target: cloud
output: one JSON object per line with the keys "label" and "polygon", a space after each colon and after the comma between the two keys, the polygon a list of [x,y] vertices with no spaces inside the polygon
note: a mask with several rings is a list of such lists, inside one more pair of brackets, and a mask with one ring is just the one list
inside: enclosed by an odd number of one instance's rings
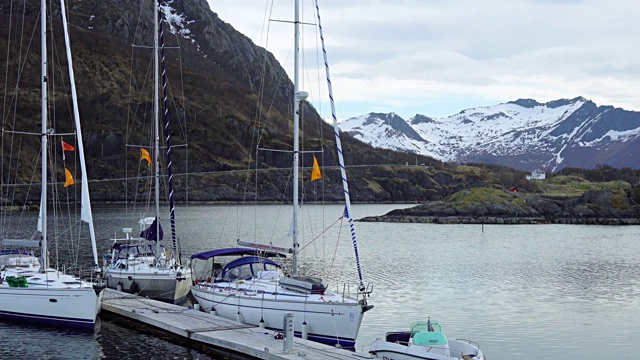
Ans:
{"label": "cloud", "polygon": [[[640,91],[640,49],[636,45],[640,30],[635,20],[640,18],[640,8],[620,0],[462,0],[440,1],[410,0],[391,1],[375,0],[333,0],[319,2],[336,98],[349,103],[349,117],[373,111],[393,111],[406,118],[414,115],[413,111],[433,116],[447,116],[466,108],[530,97],[542,101],[583,96],[601,105],[612,105],[632,110],[640,108],[637,95]],[[266,6],[256,6],[256,0],[210,0],[212,9],[223,19],[259,43]],[[283,63],[291,50],[291,25],[270,23],[269,48]],[[290,19],[293,13],[287,2],[275,1],[273,18]],[[313,58],[315,41],[305,39],[305,54],[308,61]],[[305,21],[315,22],[313,11],[304,11]],[[303,30],[313,36],[313,29]],[[302,4],[311,5],[311,1],[303,0]]]}

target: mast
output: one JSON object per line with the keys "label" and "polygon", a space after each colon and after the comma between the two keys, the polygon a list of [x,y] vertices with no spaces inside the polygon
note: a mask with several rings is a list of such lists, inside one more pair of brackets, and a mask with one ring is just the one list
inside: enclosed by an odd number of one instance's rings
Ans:
{"label": "mast", "polygon": [[167,96],[167,83],[165,62],[164,49],[164,36],[162,23],[158,24],[160,33],[161,70],[162,77],[163,97],[163,108],[164,132],[167,150],[166,151],[166,169],[168,178],[170,217],[170,221],[172,237],[173,252],[178,264],[181,265],[181,252],[178,239],[176,235],[175,208],[174,198],[173,177],[172,171],[171,148],[169,124],[168,112],[169,110]]}
{"label": "mast", "polygon": [[299,110],[300,106],[299,85],[299,53],[300,39],[299,28],[300,24],[299,13],[299,0],[295,0],[294,41],[294,100],[293,109],[294,113],[293,130],[293,200],[292,198],[293,206],[292,235],[293,239],[293,248],[292,277],[298,276],[298,253],[299,249],[298,234],[298,219],[299,165]]}
{"label": "mast", "polygon": [[42,262],[40,272],[44,273],[48,266],[47,259],[47,205],[46,201],[47,197],[47,111],[47,56],[46,33],[46,0],[41,0],[41,90],[41,114],[42,118],[41,131],[41,150],[42,154],[41,174],[42,180],[41,197],[40,212],[41,221],[40,223],[42,240],[41,245],[42,255],[41,253]]}
{"label": "mast", "polygon": [[154,57],[154,110],[153,114],[154,118],[154,165],[155,169],[154,180],[154,203],[157,222],[156,220],[156,260],[160,255],[160,232],[159,209],[159,128],[159,68],[158,45],[159,40],[158,37],[158,0],[154,0],[154,43],[153,47]]}
{"label": "mast", "polygon": [[65,42],[66,42],[66,50],[70,80],[73,108],[78,150],[82,176],[81,191],[81,220],[85,221],[89,225],[89,229],[92,247],[95,269],[99,271],[96,241],[89,193],[87,172],[84,154],[82,135],[78,105],[77,94],[75,83],[71,50],[65,6],[64,0],[60,0]]}

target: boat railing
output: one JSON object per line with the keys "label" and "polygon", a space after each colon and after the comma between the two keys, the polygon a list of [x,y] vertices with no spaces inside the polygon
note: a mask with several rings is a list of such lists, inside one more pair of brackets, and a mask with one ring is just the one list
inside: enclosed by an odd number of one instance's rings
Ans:
{"label": "boat railing", "polygon": [[[337,293],[342,293],[342,299],[353,299],[357,300],[361,295],[369,295],[373,290],[373,285],[367,284],[365,291],[360,291],[359,287],[359,283],[355,282],[343,282],[342,292],[338,287]],[[340,282],[337,282],[339,287]]]}
{"label": "boat railing", "polygon": [[456,339],[456,341],[463,342],[475,347],[479,349],[480,347],[481,346],[477,343],[473,341],[466,339]]}
{"label": "boat railing", "polygon": [[447,357],[462,359],[464,354],[462,350],[447,348],[449,347],[437,347],[428,345],[424,345],[409,343],[408,347],[414,346],[420,348],[420,350],[435,354],[449,356]]}

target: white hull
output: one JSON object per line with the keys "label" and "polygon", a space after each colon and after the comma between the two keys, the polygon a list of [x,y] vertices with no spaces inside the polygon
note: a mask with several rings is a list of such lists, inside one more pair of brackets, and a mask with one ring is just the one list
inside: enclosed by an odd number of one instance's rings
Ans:
{"label": "white hull", "polygon": [[[45,323],[55,325],[60,325],[93,329],[97,315],[100,310],[101,295],[97,295],[92,284],[82,281],[72,276],[60,273],[53,269],[48,269],[46,274],[39,273],[34,269],[30,270],[18,269],[6,269],[0,273],[3,279],[0,289],[0,316],[20,321]],[[27,282],[27,287],[11,287],[7,280],[7,276],[19,276],[26,276]]]}
{"label": "white hull", "polygon": [[188,268],[178,268],[178,270],[171,268],[166,269],[158,268],[147,268],[147,271],[135,270],[124,270],[108,268],[105,273],[107,281],[107,287],[113,289],[131,293],[135,293],[141,296],[170,303],[179,304],[185,301],[189,292],[189,288],[191,284],[191,270]]}
{"label": "white hull", "polygon": [[446,350],[440,347],[410,344],[394,342],[388,342],[378,338],[371,346],[369,351],[372,356],[377,359],[392,360],[450,360],[454,359],[483,360],[485,359],[482,351],[470,342],[466,342],[462,340],[449,340]]}
{"label": "white hull", "polygon": [[[210,312],[213,308],[218,316],[252,325],[260,325],[260,320],[264,320],[265,328],[279,331],[283,330],[283,317],[285,313],[294,313],[294,330],[299,337],[303,331],[303,321],[307,324],[308,339],[329,344],[338,344],[346,348],[354,348],[356,339],[362,320],[364,311],[370,308],[356,300],[338,295],[327,291],[324,295],[297,293],[280,288],[276,291],[265,290],[274,286],[272,282],[261,280],[252,283],[250,287],[239,287],[240,291],[224,285],[229,283],[208,284],[204,283],[191,287],[192,294],[200,305],[203,310]],[[259,293],[254,289],[266,289]]]}

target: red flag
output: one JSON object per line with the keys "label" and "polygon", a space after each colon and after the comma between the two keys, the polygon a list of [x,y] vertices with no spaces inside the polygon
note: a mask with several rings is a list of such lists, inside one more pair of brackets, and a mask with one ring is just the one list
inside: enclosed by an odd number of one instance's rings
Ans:
{"label": "red flag", "polygon": [[63,152],[66,151],[75,151],[75,148],[71,145],[67,143],[62,140],[61,139],[62,144],[62,148]]}

